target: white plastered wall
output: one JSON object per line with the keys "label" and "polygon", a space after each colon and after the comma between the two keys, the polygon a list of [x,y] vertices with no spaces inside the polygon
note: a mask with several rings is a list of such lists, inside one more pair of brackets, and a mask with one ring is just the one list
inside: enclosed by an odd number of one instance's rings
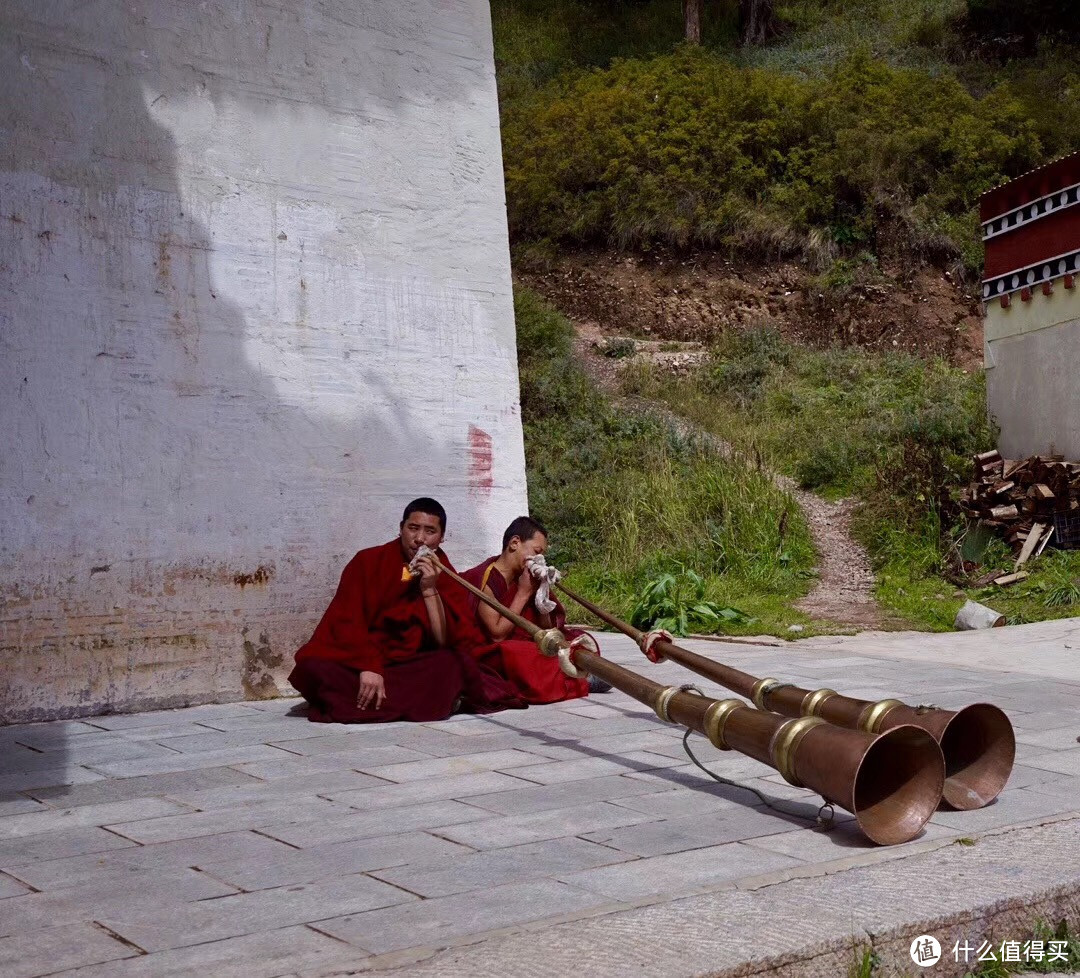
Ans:
{"label": "white plastered wall", "polygon": [[1080,288],[1065,289],[1063,279],[1057,279],[1049,296],[1037,288],[1028,301],[1022,301],[1019,293],[1013,293],[1009,307],[1003,309],[995,299],[988,304],[984,337],[988,407],[1000,427],[999,448],[1005,457],[1017,459],[1036,454],[1062,453],[1070,460],[1080,459]]}
{"label": "white plastered wall", "polygon": [[447,551],[464,565],[496,549],[502,527],[527,506],[495,84],[487,0],[227,0],[82,3],[15,0],[0,11],[0,400],[0,721],[29,720],[276,694],[354,551],[390,538],[410,497],[434,494],[450,511]]}

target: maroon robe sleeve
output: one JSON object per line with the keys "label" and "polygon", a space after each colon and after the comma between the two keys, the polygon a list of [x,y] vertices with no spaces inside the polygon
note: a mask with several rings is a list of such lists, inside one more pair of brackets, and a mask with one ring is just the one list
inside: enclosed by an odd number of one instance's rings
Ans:
{"label": "maroon robe sleeve", "polygon": [[296,653],[296,661],[311,657],[328,659],[341,662],[359,670],[382,672],[383,666],[381,653],[369,636],[369,617],[378,604],[374,590],[380,587],[378,571],[380,548],[371,548],[357,553],[343,571],[338,588],[309,642]]}

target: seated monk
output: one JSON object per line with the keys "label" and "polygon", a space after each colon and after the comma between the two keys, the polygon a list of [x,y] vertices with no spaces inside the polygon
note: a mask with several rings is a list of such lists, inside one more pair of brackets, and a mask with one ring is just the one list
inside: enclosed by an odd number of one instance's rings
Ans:
{"label": "seated monk", "polygon": [[446,513],[434,499],[420,497],[405,508],[398,537],[385,544],[358,552],[345,568],[336,593],[310,641],[296,653],[296,665],[288,679],[310,704],[309,719],[318,722],[366,723],[405,720],[422,722],[444,719],[457,709],[480,714],[527,706],[508,684],[479,662],[475,653],[488,639],[477,629],[466,590],[442,572],[438,563],[428,555],[417,559],[413,574],[409,568],[422,544],[434,551],[443,565],[453,567],[439,547],[445,533]]}
{"label": "seated monk", "polygon": [[[530,704],[549,703],[586,696],[591,692],[603,692],[611,687],[597,678],[573,679],[563,674],[557,659],[543,656],[527,633],[474,596],[472,601],[477,619],[487,636],[498,644],[491,650],[485,649],[480,661],[510,681],[519,695]],[[535,603],[538,583],[527,567],[529,557],[545,554],[548,544],[546,529],[536,520],[523,515],[514,520],[504,532],[502,554],[491,557],[462,575],[470,583],[489,594],[509,609],[543,628],[559,628],[569,639],[584,634],[579,630],[565,628],[565,610],[552,595],[555,606],[551,612],[540,612]]]}

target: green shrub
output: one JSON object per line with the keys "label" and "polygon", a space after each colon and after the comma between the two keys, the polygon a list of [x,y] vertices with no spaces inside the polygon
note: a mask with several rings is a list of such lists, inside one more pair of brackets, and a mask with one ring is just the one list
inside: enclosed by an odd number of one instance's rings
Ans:
{"label": "green shrub", "polygon": [[608,70],[568,71],[534,94],[507,107],[502,120],[509,221],[514,239],[606,243],[621,247],[724,245],[765,253],[809,251],[816,235],[845,247],[873,251],[890,222],[968,213],[981,192],[1041,161],[1042,149],[1023,105],[1004,90],[975,99],[953,76],[892,68],[862,53],[846,58],[823,79],[797,79],[773,70],[734,67],[702,51],[684,50],[647,61],[616,61]]}
{"label": "green shrub", "polygon": [[798,460],[795,465],[794,475],[801,488],[816,489],[830,487],[844,483],[850,474],[853,460],[850,446],[842,441],[823,440],[810,448],[808,454]]}
{"label": "green shrub", "polygon": [[766,327],[729,337],[726,343],[718,345],[713,352],[713,364],[704,381],[706,389],[719,395],[745,408],[754,403],[761,394],[764,382],[776,369],[788,365],[791,350],[783,341],[778,331]]}

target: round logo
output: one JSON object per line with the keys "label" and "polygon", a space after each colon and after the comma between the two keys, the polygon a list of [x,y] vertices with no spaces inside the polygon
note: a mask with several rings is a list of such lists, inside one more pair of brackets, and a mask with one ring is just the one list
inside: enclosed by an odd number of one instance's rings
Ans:
{"label": "round logo", "polygon": [[931,935],[921,935],[913,940],[910,947],[910,956],[913,962],[920,967],[929,967],[937,963],[941,957],[941,948],[939,942]]}

